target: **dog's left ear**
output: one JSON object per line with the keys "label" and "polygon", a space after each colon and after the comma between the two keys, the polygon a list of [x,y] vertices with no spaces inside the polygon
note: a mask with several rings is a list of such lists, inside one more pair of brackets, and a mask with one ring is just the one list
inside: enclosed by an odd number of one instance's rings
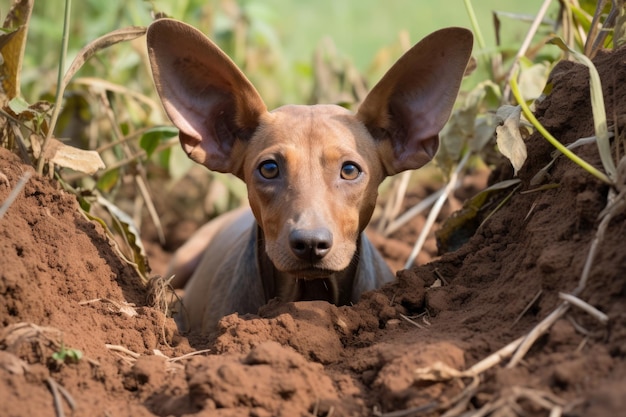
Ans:
{"label": "dog's left ear", "polygon": [[358,109],[357,116],[379,142],[381,159],[385,167],[387,175],[392,175],[405,170],[419,168],[432,159],[437,150],[439,141],[439,133],[449,118],[472,50],[473,36],[469,30],[461,28],[446,28],[433,33],[422,40],[402,56],[373,88]]}
{"label": "dog's left ear", "polygon": [[150,25],[147,31],[148,55],[156,87],[167,114],[180,131],[179,136],[183,148],[190,158],[214,171],[238,173],[237,163],[239,155],[234,155],[237,144],[248,139],[258,126],[260,117],[267,112],[266,106],[252,84],[223,51],[198,30],[184,23],[171,19],[158,19]]}

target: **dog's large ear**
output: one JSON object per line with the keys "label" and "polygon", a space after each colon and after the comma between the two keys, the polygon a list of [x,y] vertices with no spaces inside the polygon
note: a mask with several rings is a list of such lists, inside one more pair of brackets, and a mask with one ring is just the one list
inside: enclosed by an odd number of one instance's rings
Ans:
{"label": "dog's large ear", "polygon": [[358,109],[357,117],[363,122],[373,136],[379,141],[381,158],[388,176],[408,169],[417,169],[432,159],[438,147],[439,139],[438,135],[450,116],[472,49],[473,36],[469,30],[461,28],[446,28],[433,33],[425,38],[404,54],[373,88]]}
{"label": "dog's large ear", "polygon": [[147,32],[147,42],[149,58],[156,87],[167,114],[180,131],[179,137],[184,150],[191,159],[219,172],[234,172],[237,168],[233,165],[231,155],[237,140],[244,140],[250,137],[258,125],[259,117],[268,110],[257,91],[227,55],[198,30],[184,23],[170,19],[158,19],[150,25]]}

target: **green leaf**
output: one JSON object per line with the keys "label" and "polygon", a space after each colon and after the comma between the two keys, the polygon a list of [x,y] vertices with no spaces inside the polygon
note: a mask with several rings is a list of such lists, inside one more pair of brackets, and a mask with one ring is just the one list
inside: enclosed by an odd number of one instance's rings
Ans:
{"label": "green leaf", "polygon": [[124,239],[127,246],[132,254],[133,260],[142,276],[146,278],[148,273],[147,266],[147,256],[141,240],[139,232],[132,218],[118,207],[103,197],[98,194],[97,202],[108,211],[112,218],[113,222],[112,226],[120,235]]}
{"label": "green leaf", "polygon": [[17,115],[18,115],[27,110],[29,110],[29,104],[21,97],[15,97],[9,101],[8,105],[11,110],[12,111]]}
{"label": "green leaf", "polygon": [[520,90],[523,91],[527,100],[534,100],[541,96],[543,88],[546,84],[550,70],[550,65],[544,61],[540,63],[526,66],[520,71],[519,84]]}
{"label": "green leaf", "polygon": [[477,229],[483,221],[493,213],[494,207],[506,199],[502,197],[503,193],[513,186],[520,184],[521,180],[516,179],[502,181],[491,186],[483,190],[464,202],[463,207],[449,216],[439,229],[435,233],[437,240],[437,245],[441,254],[458,249],[474,235]]}
{"label": "green leaf", "polygon": [[626,42],[626,7],[620,7],[618,11],[618,15],[616,19],[614,30],[613,39],[613,48],[616,49],[622,47]]}
{"label": "green leaf", "polygon": [[556,45],[564,51],[569,52],[581,63],[588,67],[590,75],[590,87],[592,110],[595,130],[595,134],[600,155],[603,166],[609,178],[614,182],[616,178],[616,167],[611,154],[610,143],[610,139],[608,129],[601,82],[598,72],[595,66],[589,58],[582,54],[569,48],[560,38],[555,37],[548,42]]}
{"label": "green leaf", "polygon": [[77,349],[66,348],[62,343],[59,351],[53,353],[52,357],[55,361],[63,363],[78,363],[83,356],[83,352]]}
{"label": "green leaf", "polygon": [[497,125],[496,119],[492,115],[488,114],[484,116],[476,118],[474,130],[474,135],[472,139],[469,143],[470,148],[472,152],[479,153],[484,149],[486,145],[490,143]]}
{"label": "green leaf", "polygon": [[164,151],[158,153],[157,157],[159,166],[163,167],[167,172],[170,172],[170,164],[172,148],[167,148],[163,150]]}
{"label": "green leaf", "polygon": [[83,355],[81,350],[75,349],[68,349],[66,352],[66,361],[68,360],[71,362],[77,362],[81,359]]}
{"label": "green leaf", "polygon": [[178,131],[176,128],[168,126],[162,126],[151,129],[142,135],[139,142],[141,148],[145,150],[148,158],[150,158],[160,143],[166,140],[178,135]]}
{"label": "green leaf", "polygon": [[97,183],[97,188],[105,193],[109,193],[118,182],[120,179],[120,173],[119,169],[114,169],[104,173],[103,175],[98,178]]}

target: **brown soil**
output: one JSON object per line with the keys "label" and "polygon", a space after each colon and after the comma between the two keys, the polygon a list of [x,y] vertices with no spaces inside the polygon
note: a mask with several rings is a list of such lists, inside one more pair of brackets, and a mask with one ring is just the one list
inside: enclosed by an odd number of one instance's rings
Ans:
{"label": "brown soil", "polygon": [[[54,182],[33,176],[0,222],[0,416],[55,416],[54,391],[58,392],[58,405],[70,414],[70,397],[77,415],[104,416],[330,416],[363,416],[422,407],[401,415],[441,415],[467,386],[471,387],[462,411],[494,404],[496,415],[514,415],[524,409],[527,416],[550,414],[530,393],[538,394],[546,404],[561,404],[567,416],[618,416],[626,406],[626,213],[618,213],[607,229],[586,287],[579,297],[608,315],[607,325],[574,307],[539,339],[518,366],[506,369],[507,359],[482,374],[475,387],[469,378],[427,381],[416,379],[416,370],[441,363],[462,371],[526,333],[559,305],[558,292],[571,292],[577,286],[609,189],[567,159],[560,157],[544,182],[558,187],[515,194],[464,246],[431,263],[398,274],[398,281],[367,295],[356,306],[338,308],[323,302],[271,303],[254,316],[228,316],[221,321],[221,335],[215,340],[198,340],[178,334],[172,321],[147,304],[147,292],[134,270],[120,260],[100,226],[80,216],[75,198],[59,190]],[[594,134],[585,67],[561,62],[553,75],[554,91],[536,110],[542,123],[565,144]],[[596,58],[604,86],[609,123],[618,133],[626,130],[626,49]],[[549,161],[551,146],[535,134],[528,139],[529,159],[519,175],[523,182],[519,191],[531,191],[530,178]],[[0,197],[3,202],[27,167],[14,155],[0,148]],[[83,351],[83,359],[61,363],[51,357],[61,345]],[[601,166],[595,144],[579,147],[576,152],[596,166]],[[492,175],[492,183],[510,176],[509,169],[501,168]],[[385,252],[391,253],[396,243],[377,239]],[[197,349],[211,349],[207,354],[178,358]],[[401,315],[412,317],[419,327],[406,321]],[[431,286],[440,277],[444,285]]]}

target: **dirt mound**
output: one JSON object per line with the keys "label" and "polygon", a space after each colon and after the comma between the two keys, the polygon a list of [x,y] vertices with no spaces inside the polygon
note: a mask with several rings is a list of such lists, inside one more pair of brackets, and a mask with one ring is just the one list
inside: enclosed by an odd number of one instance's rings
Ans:
{"label": "dirt mound", "polygon": [[[543,183],[556,185],[539,189],[529,184],[532,176],[549,162],[550,145],[537,134],[528,139],[529,159],[519,175],[523,184],[506,205],[488,220],[462,248],[424,266],[399,273],[397,281],[378,291],[366,294],[357,306],[339,308],[323,302],[271,303],[254,316],[223,318],[219,337],[210,341],[179,336],[172,321],[146,304],[146,290],[136,272],[119,258],[100,226],[80,216],[76,202],[53,182],[33,176],[0,222],[0,414],[16,416],[55,416],[57,406],[78,415],[152,416],[187,415],[236,416],[361,416],[410,409],[405,415],[440,415],[454,403],[468,409],[491,405],[503,415],[512,415],[521,407],[530,415],[549,415],[548,405],[561,407],[570,415],[618,415],[626,406],[626,283],[626,213],[616,215],[602,241],[586,287],[579,297],[609,316],[607,325],[574,307],[535,343],[520,365],[510,369],[499,363],[478,378],[441,378],[443,370],[429,379],[417,378],[417,370],[440,364],[462,371],[525,334],[559,305],[559,292],[570,292],[577,286],[609,189],[564,157],[559,158]],[[585,67],[565,62],[553,70],[554,91],[538,106],[537,115],[544,125],[565,144],[594,134]],[[601,55],[595,60],[603,81],[609,124],[616,133],[626,130],[626,49]],[[24,171],[30,170],[14,155],[0,148],[0,201],[4,201]],[[576,152],[596,166],[601,166],[595,143],[579,147]],[[494,173],[492,182],[510,177],[505,166]],[[182,357],[196,349],[211,349],[206,354]],[[71,349],[79,349],[85,356],[72,361]]]}

